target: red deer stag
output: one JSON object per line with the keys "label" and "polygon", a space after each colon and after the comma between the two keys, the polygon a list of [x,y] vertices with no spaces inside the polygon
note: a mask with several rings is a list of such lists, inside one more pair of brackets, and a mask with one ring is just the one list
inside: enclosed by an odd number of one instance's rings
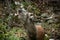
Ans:
{"label": "red deer stag", "polygon": [[41,25],[37,25],[35,26],[31,18],[30,17],[32,16],[27,16],[30,14],[26,15],[27,17],[26,18],[25,25],[24,25],[26,30],[27,30],[28,35],[30,39],[31,40],[44,40],[44,33],[45,35],[43,27]]}
{"label": "red deer stag", "polygon": [[29,37],[29,40],[44,40],[44,35],[45,37],[44,33],[45,35],[43,27],[40,25],[35,25],[33,21],[34,17],[33,14],[32,16],[33,12],[32,14],[28,12],[26,10],[26,12],[22,10],[22,14],[20,9],[19,11],[19,15],[22,21],[23,19],[24,23],[24,27],[26,30]]}

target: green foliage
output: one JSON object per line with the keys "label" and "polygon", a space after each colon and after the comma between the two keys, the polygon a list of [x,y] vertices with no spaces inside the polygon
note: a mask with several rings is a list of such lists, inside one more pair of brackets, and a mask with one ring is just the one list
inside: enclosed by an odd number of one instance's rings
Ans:
{"label": "green foliage", "polygon": [[[14,28],[16,27],[12,28],[9,29],[6,23],[0,23],[0,40],[24,40],[27,34],[26,33],[24,29],[22,28],[17,28],[19,27]],[[21,33],[21,37],[20,35]]]}
{"label": "green foliage", "polygon": [[31,3],[23,2],[21,3],[23,4],[25,9],[27,9],[28,6],[32,4]]}
{"label": "green foliage", "polygon": [[[23,37],[25,39],[24,36],[26,36],[26,34],[25,33],[24,30],[22,30],[22,28],[21,29],[20,28],[13,28],[10,31],[5,34],[6,35],[6,38],[7,40],[23,40]],[[23,35],[20,36],[20,33],[22,34],[23,33]],[[24,35],[24,36],[23,35]]]}
{"label": "green foliage", "polygon": [[0,23],[0,40],[4,40],[5,39],[5,35],[4,35],[7,31],[7,25],[2,23]]}
{"label": "green foliage", "polygon": [[50,24],[46,22],[41,24],[43,25],[42,26],[46,28],[59,28],[60,26],[60,24],[56,24],[54,23]]}
{"label": "green foliage", "polygon": [[15,10],[16,6],[14,2],[12,3],[11,4],[11,8]]}
{"label": "green foliage", "polygon": [[45,36],[44,39],[45,40],[49,40],[49,38]]}
{"label": "green foliage", "polygon": [[39,7],[38,9],[36,5],[31,2],[27,3],[26,2],[22,2],[22,4],[23,4],[25,9],[27,9],[27,11],[32,12],[36,14],[40,14],[40,10]]}

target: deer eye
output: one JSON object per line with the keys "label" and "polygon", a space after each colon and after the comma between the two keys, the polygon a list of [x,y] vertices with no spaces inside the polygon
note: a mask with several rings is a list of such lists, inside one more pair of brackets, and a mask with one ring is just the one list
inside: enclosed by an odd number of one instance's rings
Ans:
{"label": "deer eye", "polygon": [[32,16],[33,16],[33,14],[29,15]]}

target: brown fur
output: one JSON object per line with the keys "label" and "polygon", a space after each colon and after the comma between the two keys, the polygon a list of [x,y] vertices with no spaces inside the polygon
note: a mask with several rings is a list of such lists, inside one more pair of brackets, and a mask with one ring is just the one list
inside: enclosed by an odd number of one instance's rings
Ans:
{"label": "brown fur", "polygon": [[36,33],[37,37],[36,35],[36,40],[44,40],[44,30],[40,25],[36,25],[36,31],[37,35]]}

